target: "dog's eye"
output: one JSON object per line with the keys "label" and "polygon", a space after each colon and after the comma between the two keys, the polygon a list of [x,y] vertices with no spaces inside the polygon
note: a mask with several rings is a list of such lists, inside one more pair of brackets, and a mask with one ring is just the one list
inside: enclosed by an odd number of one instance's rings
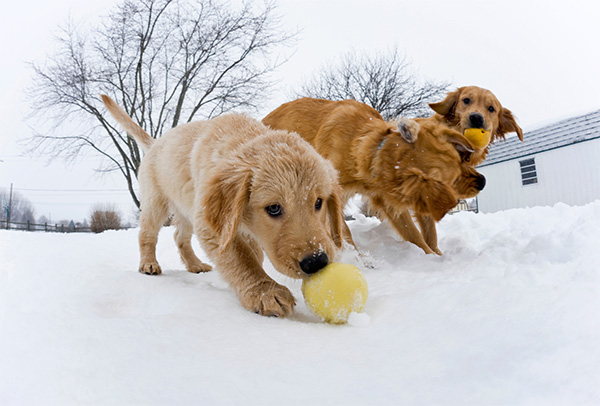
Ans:
{"label": "dog's eye", "polygon": [[322,199],[320,198],[319,197],[316,201],[315,206],[315,210],[319,211],[322,207]]}
{"label": "dog's eye", "polygon": [[267,206],[265,209],[268,215],[272,217],[277,217],[283,214],[281,206],[278,204],[274,204]]}
{"label": "dog's eye", "polygon": [[496,111],[494,107],[493,106],[489,106],[488,109],[489,112],[494,113]]}
{"label": "dog's eye", "polygon": [[470,104],[471,100],[470,98],[464,98],[463,101],[463,103],[467,105]]}

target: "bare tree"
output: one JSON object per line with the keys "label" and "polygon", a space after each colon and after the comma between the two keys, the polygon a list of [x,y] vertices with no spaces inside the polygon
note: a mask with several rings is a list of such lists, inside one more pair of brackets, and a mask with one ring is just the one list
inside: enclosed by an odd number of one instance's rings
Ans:
{"label": "bare tree", "polygon": [[34,108],[33,118],[49,118],[51,129],[49,133],[39,133],[30,139],[32,150],[56,157],[75,158],[91,150],[101,154],[107,159],[102,171],[119,171],[126,181],[133,201],[139,208],[139,199],[133,187],[141,159],[139,147],[108,118],[98,96],[104,92],[117,100],[135,120],[155,138],[165,130],[183,122],[212,117],[234,109],[253,110],[264,100],[273,84],[270,75],[283,61],[274,56],[279,46],[288,46],[295,35],[282,30],[272,2],[257,6],[247,0],[237,10],[225,2],[206,0],[123,0],[101,25],[90,30],[81,30],[71,22],[62,28],[57,50],[44,65],[34,64],[35,81],[29,92]]}
{"label": "bare tree", "polygon": [[5,189],[0,189],[0,221],[7,221],[9,218],[11,222],[20,223],[35,222],[35,209],[30,200],[17,191],[12,191],[12,197],[10,196],[10,192]]}
{"label": "bare tree", "polygon": [[305,86],[297,93],[298,97],[306,96],[334,100],[353,99],[369,105],[381,113],[385,120],[401,116],[408,117],[423,117],[433,114],[427,103],[437,99],[446,92],[450,84],[444,82],[420,81],[416,75],[411,72],[410,65],[406,57],[400,56],[396,48],[386,53],[379,53],[373,56],[351,52],[345,55],[337,66],[322,67]]}

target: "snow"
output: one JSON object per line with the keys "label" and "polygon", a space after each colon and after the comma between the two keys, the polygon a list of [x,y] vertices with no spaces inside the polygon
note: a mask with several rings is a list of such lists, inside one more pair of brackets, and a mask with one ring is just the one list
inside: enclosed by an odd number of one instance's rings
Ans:
{"label": "snow", "polygon": [[401,240],[386,223],[357,214],[349,224],[364,258],[347,249],[337,260],[354,263],[363,270],[369,285],[369,297],[364,313],[352,315],[348,325],[323,324],[307,310],[302,299],[299,282],[277,275],[269,263],[266,270],[293,291],[299,303],[290,319],[265,318],[244,310],[217,272],[198,275],[185,273],[173,241],[171,227],[161,230],[157,255],[165,273],[159,277],[138,274],[137,230],[107,232],[100,234],[56,234],[0,230],[0,405],[138,404],[269,405],[375,405],[600,404],[600,200],[585,206],[572,207],[562,204],[486,214],[460,213],[446,217],[437,225],[443,257],[423,254],[420,249]]}

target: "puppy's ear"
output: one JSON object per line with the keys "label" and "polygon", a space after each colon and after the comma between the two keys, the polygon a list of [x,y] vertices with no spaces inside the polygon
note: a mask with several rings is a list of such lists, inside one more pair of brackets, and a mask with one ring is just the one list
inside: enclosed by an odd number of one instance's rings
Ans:
{"label": "puppy's ear", "polygon": [[495,139],[500,138],[505,139],[505,133],[516,132],[520,140],[523,141],[523,132],[521,128],[517,123],[511,111],[503,107],[500,115],[499,124],[494,134]]}
{"label": "puppy's ear", "polygon": [[330,226],[331,236],[335,244],[339,248],[341,248],[343,243],[343,228],[344,224],[343,203],[341,196],[341,187],[337,186],[327,200],[327,204]]}
{"label": "puppy's ear", "polygon": [[455,91],[447,93],[446,98],[440,102],[436,103],[430,103],[429,106],[437,113],[445,117],[449,121],[455,120],[454,119],[456,105],[460,97],[461,87]]}
{"label": "puppy's ear", "polygon": [[249,171],[232,170],[222,170],[220,173],[212,177],[206,184],[206,192],[203,197],[202,206],[204,210],[201,214],[204,218],[205,223],[215,232],[220,252],[223,252],[229,245],[233,239],[236,233],[245,208],[249,199],[252,175]]}
{"label": "puppy's ear", "polygon": [[408,200],[413,202],[413,208],[416,213],[427,215],[431,215],[436,221],[440,221],[450,210],[456,206],[458,198],[452,188],[445,184],[434,179],[426,177],[416,169],[405,184]]}

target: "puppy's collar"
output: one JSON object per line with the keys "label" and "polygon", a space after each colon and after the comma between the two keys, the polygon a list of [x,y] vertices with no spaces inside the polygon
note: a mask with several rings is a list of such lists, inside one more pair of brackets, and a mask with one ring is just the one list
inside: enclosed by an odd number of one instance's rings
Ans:
{"label": "puppy's collar", "polygon": [[377,149],[377,153],[378,152],[381,150],[388,139],[386,136],[379,145]]}

